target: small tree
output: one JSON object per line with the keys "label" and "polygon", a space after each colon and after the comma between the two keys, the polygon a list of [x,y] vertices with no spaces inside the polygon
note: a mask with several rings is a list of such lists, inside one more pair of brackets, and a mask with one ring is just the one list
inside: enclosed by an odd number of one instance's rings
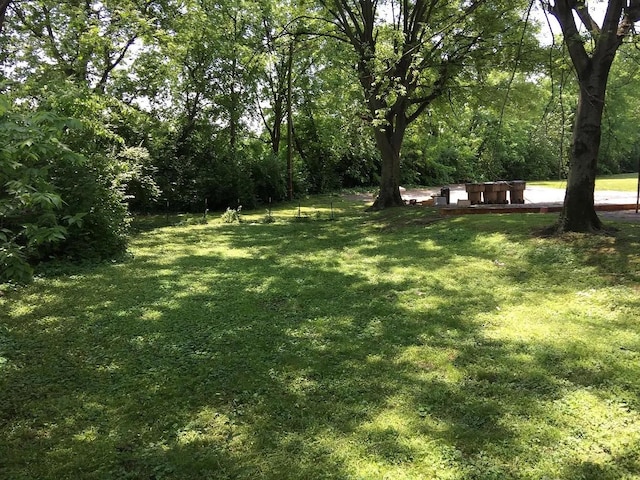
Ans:
{"label": "small tree", "polygon": [[[603,227],[594,209],[594,193],[597,162],[601,138],[601,128],[607,83],[611,67],[617,51],[632,28],[634,23],[640,20],[640,0],[608,0],[606,12],[601,28],[591,15],[584,0],[558,0],[554,2],[544,2],[547,8],[559,22],[576,73],[579,86],[579,96],[570,154],[570,169],[563,209],[557,227],[557,231],[597,232]],[[577,18],[587,30],[584,35],[578,30]]]}

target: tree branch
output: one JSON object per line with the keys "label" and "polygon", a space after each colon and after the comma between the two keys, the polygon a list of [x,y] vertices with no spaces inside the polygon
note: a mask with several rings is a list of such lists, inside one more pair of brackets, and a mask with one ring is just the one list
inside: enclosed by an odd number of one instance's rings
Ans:
{"label": "tree branch", "polygon": [[0,0],[0,34],[2,31],[6,16],[6,12],[12,0]]}
{"label": "tree branch", "polygon": [[553,5],[549,4],[549,11],[557,20],[560,25],[563,34],[564,40],[579,78],[583,80],[591,63],[591,61],[579,32],[573,15],[573,11],[576,4],[576,0],[556,0]]}
{"label": "tree branch", "polygon": [[415,98],[409,102],[414,105],[418,105],[417,109],[412,114],[407,116],[406,119],[407,125],[416,120],[428,107],[432,102],[442,95],[450,77],[450,67],[449,62],[445,62],[440,66],[438,78],[434,83],[430,94],[425,97]]}
{"label": "tree branch", "polygon": [[624,8],[624,15],[622,20],[618,28],[617,33],[618,37],[622,38],[629,34],[633,26],[633,24],[640,21],[640,0],[630,0],[629,5]]}
{"label": "tree branch", "polygon": [[593,39],[596,41],[601,32],[601,29],[591,15],[586,4],[584,0],[580,0],[576,2],[575,12],[577,12],[578,16],[583,24],[587,29],[590,33]]}
{"label": "tree branch", "polygon": [[133,35],[126,43],[115,60],[111,61],[110,55],[106,52],[105,58],[106,62],[106,66],[98,83],[96,86],[95,90],[99,92],[104,93],[104,89],[109,76],[113,69],[117,67],[122,61],[125,57],[129,49],[137,39],[137,35]]}
{"label": "tree branch", "polygon": [[621,20],[623,9],[626,3],[626,0],[609,0],[603,23],[603,27],[602,29],[604,35],[613,34],[615,35],[617,32],[618,26]]}
{"label": "tree branch", "polygon": [[342,9],[342,3],[336,3],[337,9],[331,8],[326,0],[320,0],[320,4],[324,7],[335,20],[335,22],[330,22],[338,27],[339,30],[347,37],[347,41],[359,51],[359,45],[358,37],[351,27],[347,18]]}
{"label": "tree branch", "polygon": [[274,133],[267,120],[262,107],[258,101],[257,107],[258,105],[258,110],[264,126],[266,128],[270,138],[273,138],[274,134]]}

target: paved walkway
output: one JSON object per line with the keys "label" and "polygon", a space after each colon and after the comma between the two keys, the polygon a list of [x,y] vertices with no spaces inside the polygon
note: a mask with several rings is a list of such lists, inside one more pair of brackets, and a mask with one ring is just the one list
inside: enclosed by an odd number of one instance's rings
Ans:
{"label": "paved walkway", "polygon": [[[525,204],[556,205],[562,205],[564,200],[565,190],[561,189],[530,185],[527,185],[524,194]],[[614,204],[636,204],[636,192],[606,191],[595,191],[595,202],[597,205]],[[416,199],[418,202],[426,200],[435,195],[439,195],[441,189],[431,188],[424,189],[409,189],[402,191],[402,197],[406,200]],[[449,185],[450,191],[450,203],[455,205],[459,199],[464,200],[468,198],[465,185]]]}
{"label": "paved walkway", "polygon": [[[612,208],[616,210],[598,212],[601,217],[616,220],[640,222],[640,214],[635,214],[636,192],[604,191],[597,191],[594,193],[596,206],[602,206],[602,208]],[[524,193],[525,207],[562,207],[566,190],[555,188],[531,185],[527,185]],[[414,199],[418,202],[427,200],[433,196],[440,194],[440,188],[431,188],[429,189],[412,189],[402,190],[402,198],[408,201]],[[459,185],[447,185],[450,189],[450,205],[455,206],[458,200],[466,200],[468,197],[464,183]],[[499,211],[502,206],[497,205],[494,211]]]}

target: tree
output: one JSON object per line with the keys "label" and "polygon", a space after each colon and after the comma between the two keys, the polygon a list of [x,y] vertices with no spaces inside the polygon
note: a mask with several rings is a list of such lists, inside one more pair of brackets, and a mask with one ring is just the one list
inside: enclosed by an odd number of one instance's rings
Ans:
{"label": "tree", "polygon": [[[22,281],[29,279],[30,265],[55,257],[68,259],[109,258],[123,253],[126,247],[128,217],[125,193],[132,188],[152,186],[142,174],[146,173],[118,131],[134,132],[140,112],[130,108],[113,96],[113,79],[132,57],[133,44],[139,39],[150,39],[155,25],[158,3],[121,1],[116,5],[100,2],[80,2],[69,0],[59,2],[22,0],[6,4],[2,36],[9,48],[4,49],[1,69],[3,94],[0,115],[1,130],[0,177],[0,276],[3,280]],[[132,145],[142,145],[139,135]]]}
{"label": "tree", "polygon": [[[624,39],[630,32],[635,22],[640,21],[640,0],[609,0],[601,28],[592,16],[584,0],[557,0],[553,2],[546,2],[546,7],[559,22],[576,74],[579,86],[579,98],[575,118],[570,157],[570,167],[563,209],[557,227],[558,232],[572,231],[577,232],[596,232],[602,230],[602,224],[595,211],[594,204],[595,179],[597,170],[597,161],[601,142],[602,122],[608,78],[615,56]],[[577,18],[587,30],[584,36],[579,30]]]}
{"label": "tree", "polygon": [[11,0],[0,0],[0,32],[2,32],[7,10],[11,2]]}
{"label": "tree", "polygon": [[429,108],[433,101],[445,93],[452,82],[471,60],[478,61],[490,54],[496,55],[508,36],[515,19],[509,14],[517,7],[517,2],[489,2],[482,0],[467,2],[446,2],[438,0],[358,0],[319,0],[338,30],[340,38],[352,46],[356,56],[356,67],[367,106],[377,145],[382,158],[380,193],[372,208],[379,209],[403,204],[399,189],[400,175],[400,154],[407,127]]}
{"label": "tree", "polygon": [[[29,280],[32,265],[53,257],[69,259],[100,259],[111,258],[125,252],[128,221],[124,192],[130,181],[139,180],[140,174],[126,165],[136,166],[131,161],[101,153],[98,147],[102,144],[114,145],[116,136],[100,123],[110,120],[104,117],[105,106],[73,92],[73,86],[69,84],[65,93],[61,89],[51,95],[51,99],[41,98],[39,107],[33,110],[27,105],[16,105],[9,96],[0,95],[0,177],[0,282],[9,281],[23,282]],[[82,110],[86,112],[82,123],[64,114],[65,109],[70,112]],[[90,117],[93,112],[100,117],[92,123]]]}
{"label": "tree", "polygon": [[[287,80],[288,68],[290,63],[289,52],[289,43],[294,40],[285,33],[285,26],[291,18],[278,18],[278,14],[289,13],[284,9],[277,10],[271,2],[264,2],[262,16],[263,50],[263,64],[259,80],[258,99],[258,109],[265,128],[269,136],[269,144],[274,155],[278,155],[283,134],[282,127],[286,113]],[[264,107],[262,102],[268,102]]]}
{"label": "tree", "polygon": [[55,78],[69,78],[78,83],[84,83],[99,93],[104,93],[113,72],[129,58],[135,44],[144,37],[151,38],[156,32],[157,12],[163,9],[157,2],[142,0],[122,0],[115,5],[108,2],[91,1],[81,2],[70,0],[59,2],[47,0],[24,0],[11,4],[12,42],[23,47],[14,53],[14,63],[24,63],[26,68],[20,69],[25,77],[45,78],[48,82]]}

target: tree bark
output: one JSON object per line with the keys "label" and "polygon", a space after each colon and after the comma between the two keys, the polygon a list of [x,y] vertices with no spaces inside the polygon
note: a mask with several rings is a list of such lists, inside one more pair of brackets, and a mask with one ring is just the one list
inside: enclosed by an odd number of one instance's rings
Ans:
{"label": "tree bark", "polygon": [[[633,24],[640,19],[640,0],[633,0],[625,7],[626,2],[622,0],[609,0],[601,29],[591,16],[585,3],[572,0],[556,0],[553,5],[548,5],[551,13],[558,19],[578,80],[580,90],[570,154],[570,168],[563,208],[557,227],[558,232],[598,232],[602,230],[602,224],[596,213],[594,201],[595,180],[601,137],[601,128],[608,76],[617,51],[623,39],[630,31]],[[578,30],[575,13],[586,29],[595,47],[589,52],[585,45],[585,41]]]}
{"label": "tree bark", "polygon": [[378,149],[381,155],[382,165],[381,171],[380,190],[378,195],[374,203],[371,208],[373,210],[379,210],[391,207],[404,206],[404,202],[400,193],[400,151],[401,143],[394,142],[394,135],[389,135],[387,132],[376,129],[375,134],[375,138]]}
{"label": "tree bark", "polygon": [[581,88],[575,121],[570,158],[570,168],[563,208],[558,225],[558,231],[563,232],[569,231],[578,232],[596,232],[602,230],[602,224],[595,211],[594,193],[597,164],[601,135],[601,125],[604,103],[606,80],[604,85],[597,85],[593,88]]}
{"label": "tree bark", "polygon": [[400,193],[401,165],[401,150],[407,127],[409,123],[404,113],[404,109],[400,107],[397,112],[390,108],[387,114],[387,125],[380,127],[374,127],[376,144],[381,155],[381,159],[382,163],[381,167],[380,190],[377,198],[371,208],[373,210],[379,210],[392,207],[404,206],[405,204]]}

